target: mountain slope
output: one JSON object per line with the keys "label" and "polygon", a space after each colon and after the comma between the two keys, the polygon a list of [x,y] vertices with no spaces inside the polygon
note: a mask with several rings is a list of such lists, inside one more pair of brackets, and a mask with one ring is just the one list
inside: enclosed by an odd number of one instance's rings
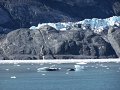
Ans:
{"label": "mountain slope", "polygon": [[[110,17],[114,15],[119,16],[120,14],[120,1],[118,0],[4,0],[0,1],[0,18],[1,16],[0,21],[4,20],[2,18],[6,19],[5,22],[0,23],[0,27],[1,26],[5,28],[11,28],[13,29],[25,27],[29,27],[33,25],[37,25],[38,23],[53,22],[60,22],[75,21],[82,20],[88,18],[105,18]],[[8,18],[5,18],[6,17]]]}

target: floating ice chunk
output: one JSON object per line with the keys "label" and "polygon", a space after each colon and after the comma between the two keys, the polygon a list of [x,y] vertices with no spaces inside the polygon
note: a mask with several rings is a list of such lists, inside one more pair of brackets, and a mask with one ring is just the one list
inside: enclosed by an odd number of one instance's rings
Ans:
{"label": "floating ice chunk", "polygon": [[11,76],[10,78],[12,79],[16,79],[16,76]]}
{"label": "floating ice chunk", "polygon": [[80,71],[84,69],[84,66],[76,65],[74,65],[75,69],[75,71]]}
{"label": "floating ice chunk", "polygon": [[48,71],[58,71],[62,68],[58,68],[48,67],[42,67],[44,68],[39,68],[38,67],[37,72]]}
{"label": "floating ice chunk", "polygon": [[44,76],[47,74],[42,74]]}
{"label": "floating ice chunk", "polygon": [[30,68],[27,68],[27,70],[30,70]]}
{"label": "floating ice chunk", "polygon": [[107,68],[109,66],[101,66]]}
{"label": "floating ice chunk", "polygon": [[119,72],[120,72],[120,71],[116,71]]}
{"label": "floating ice chunk", "polygon": [[67,71],[66,74],[69,74]]}
{"label": "floating ice chunk", "polygon": [[4,69],[7,71],[9,71],[9,69]]}
{"label": "floating ice chunk", "polygon": [[94,67],[97,69],[99,67]]}
{"label": "floating ice chunk", "polygon": [[21,65],[15,65],[19,67]]}
{"label": "floating ice chunk", "polygon": [[46,69],[50,68],[48,67],[42,67],[44,68],[39,68],[38,67],[37,72],[41,72],[46,71]]}

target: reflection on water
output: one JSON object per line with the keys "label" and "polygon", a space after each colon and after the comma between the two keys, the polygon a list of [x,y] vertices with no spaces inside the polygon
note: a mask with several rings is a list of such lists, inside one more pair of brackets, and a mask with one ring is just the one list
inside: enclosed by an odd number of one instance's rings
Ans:
{"label": "reflection on water", "polygon": [[[41,90],[120,90],[120,63],[91,63],[87,64],[83,63],[84,64],[81,63],[77,64],[1,64],[0,67],[0,90]],[[39,72],[40,69],[45,67],[49,68],[54,70],[53,71]],[[60,70],[55,70],[55,69],[59,69]],[[79,72],[76,72],[77,71]]]}

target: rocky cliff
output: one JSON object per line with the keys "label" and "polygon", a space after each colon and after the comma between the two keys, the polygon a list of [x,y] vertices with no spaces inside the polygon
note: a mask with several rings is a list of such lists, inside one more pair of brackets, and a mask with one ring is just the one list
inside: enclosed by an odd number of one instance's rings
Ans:
{"label": "rocky cliff", "polygon": [[61,59],[59,58],[65,59],[72,58],[76,59],[83,58],[115,58],[117,57],[115,49],[113,49],[113,48],[109,42],[110,41],[105,40],[103,35],[100,35],[95,33],[91,30],[83,30],[80,28],[79,28],[76,30],[63,31],[59,31],[50,26],[46,25],[37,30],[23,29],[19,29],[11,32],[2,40],[1,41],[1,55],[3,58],[4,59],[42,59],[42,56],[45,56],[46,59]]}
{"label": "rocky cliff", "polygon": [[108,37],[109,41],[111,44],[113,48],[116,52],[117,55],[120,59],[120,29],[116,29],[116,30],[112,28],[111,27],[108,33]]}

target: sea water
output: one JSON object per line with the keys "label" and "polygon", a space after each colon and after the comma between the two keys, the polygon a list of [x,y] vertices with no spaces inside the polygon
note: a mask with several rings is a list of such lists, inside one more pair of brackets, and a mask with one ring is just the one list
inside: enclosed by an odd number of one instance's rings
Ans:
{"label": "sea water", "polygon": [[[79,70],[78,68],[77,71],[68,71],[68,69],[75,69],[76,64],[53,64],[49,63],[51,64],[0,64],[0,90],[120,90],[120,63],[95,63],[81,64],[77,64],[80,65],[76,67],[83,67]],[[44,67],[61,68],[59,71],[38,71],[39,68],[43,68]]]}

